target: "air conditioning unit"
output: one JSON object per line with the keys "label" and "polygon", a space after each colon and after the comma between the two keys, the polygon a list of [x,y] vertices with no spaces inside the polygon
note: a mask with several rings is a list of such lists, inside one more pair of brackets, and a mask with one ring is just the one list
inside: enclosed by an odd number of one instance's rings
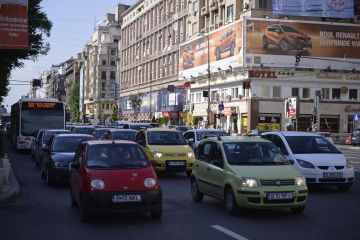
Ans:
{"label": "air conditioning unit", "polygon": [[250,6],[249,7],[249,3],[244,3],[244,9],[248,10]]}

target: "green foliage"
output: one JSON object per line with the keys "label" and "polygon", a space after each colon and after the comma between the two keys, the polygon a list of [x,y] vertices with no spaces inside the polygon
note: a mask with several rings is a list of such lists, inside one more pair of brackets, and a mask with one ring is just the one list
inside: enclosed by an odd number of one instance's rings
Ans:
{"label": "green foliage", "polygon": [[118,120],[118,116],[119,112],[117,104],[113,104],[112,107],[111,111],[112,109],[109,119],[110,123],[112,123]]}
{"label": "green foliage", "polygon": [[158,123],[161,124],[168,124],[169,120],[169,118],[167,117],[162,117],[158,119]]}
{"label": "green foliage", "polygon": [[140,112],[140,110],[142,103],[142,98],[141,94],[138,94],[134,95],[130,95],[129,99],[131,103],[131,108],[133,109],[133,113],[135,117],[136,118]]}
{"label": "green foliage", "polygon": [[71,121],[74,122],[79,122],[79,110],[80,92],[80,85],[79,81],[75,81],[72,85],[70,92],[69,101],[70,108],[71,114]]}
{"label": "green foliage", "polygon": [[193,116],[193,125],[196,126],[197,126],[199,122],[203,120],[203,117],[199,116],[195,116],[194,118]]}
{"label": "green foliage", "polygon": [[44,36],[49,37],[52,26],[52,22],[48,20],[46,13],[42,9],[40,5],[42,0],[29,0],[28,9],[29,23],[29,49],[25,50],[0,50],[0,102],[2,102],[4,97],[8,95],[9,89],[9,79],[11,71],[15,68],[20,68],[24,66],[23,60],[36,60],[41,55],[46,55],[50,48],[49,43],[44,41]]}

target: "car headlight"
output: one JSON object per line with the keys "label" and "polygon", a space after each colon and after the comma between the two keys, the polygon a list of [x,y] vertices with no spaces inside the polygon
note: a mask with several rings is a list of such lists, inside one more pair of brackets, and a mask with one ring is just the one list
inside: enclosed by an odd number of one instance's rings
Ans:
{"label": "car headlight", "polygon": [[306,180],[304,176],[300,176],[302,177],[297,177],[295,178],[295,182],[296,186],[300,187],[302,186],[306,186]]}
{"label": "car headlight", "polygon": [[251,188],[258,187],[258,184],[256,179],[254,178],[241,178],[241,183],[243,187],[247,187]]}
{"label": "car headlight", "polygon": [[67,163],[63,162],[55,162],[55,164],[54,164],[56,168],[66,168],[67,167]]}
{"label": "car headlight", "polygon": [[309,162],[303,160],[297,159],[296,160],[301,167],[306,168],[315,168],[313,164]]}
{"label": "car headlight", "polygon": [[353,168],[353,167],[349,160],[346,160],[346,167],[349,168]]}
{"label": "car headlight", "polygon": [[91,187],[95,189],[102,190],[103,188],[104,190],[105,184],[102,180],[96,179],[94,180],[92,180],[91,183]]}
{"label": "car headlight", "polygon": [[156,184],[156,180],[152,178],[146,178],[144,181],[144,186],[148,188],[151,188],[155,186]]}
{"label": "car headlight", "polygon": [[159,152],[154,152],[153,154],[154,158],[159,158],[163,157],[163,153]]}
{"label": "car headlight", "polygon": [[188,152],[187,155],[187,157],[191,158],[194,157],[194,153],[192,152]]}

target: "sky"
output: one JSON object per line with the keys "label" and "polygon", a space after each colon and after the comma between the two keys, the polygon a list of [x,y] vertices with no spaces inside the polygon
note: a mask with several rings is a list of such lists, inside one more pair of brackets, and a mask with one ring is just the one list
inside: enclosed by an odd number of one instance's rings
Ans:
{"label": "sky", "polygon": [[[46,56],[41,56],[35,61],[24,61],[25,64],[23,68],[14,69],[11,73],[10,80],[15,80],[30,81],[35,78],[39,78],[42,72],[49,69],[54,64],[62,63],[82,51],[86,43],[88,43],[93,32],[96,23],[105,19],[105,13],[115,13],[115,8],[118,3],[130,5],[134,4],[137,0],[63,0],[59,1],[53,0],[42,0],[41,5],[48,18],[53,24],[50,37],[45,40],[50,43],[50,50]],[[26,95],[29,91],[31,85],[10,85],[11,90],[3,103],[9,111],[12,104],[19,100],[22,95]]]}

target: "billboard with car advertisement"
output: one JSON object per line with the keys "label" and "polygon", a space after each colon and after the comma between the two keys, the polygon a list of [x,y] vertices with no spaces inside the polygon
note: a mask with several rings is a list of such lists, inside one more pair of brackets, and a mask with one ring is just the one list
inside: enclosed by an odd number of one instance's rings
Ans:
{"label": "billboard with car advertisement", "polygon": [[0,49],[28,49],[29,42],[28,33],[28,0],[0,0]]}
{"label": "billboard with car advertisement", "polygon": [[201,36],[189,42],[185,43],[180,46],[179,65],[180,77],[186,77],[202,75],[207,73],[208,65],[208,51],[209,49],[210,72],[217,72],[219,67],[224,70],[229,68],[229,66],[234,67],[242,65],[242,21],[236,21],[204,36]]}
{"label": "billboard with car advertisement", "polygon": [[[330,23],[307,21],[274,20],[266,19],[247,19],[245,24],[246,26],[245,40],[246,38],[245,66],[250,67],[257,67],[261,66],[268,67],[296,67],[322,69],[360,70],[360,29],[359,25],[352,24]],[[296,62],[296,54],[300,54],[300,61]]]}
{"label": "billboard with car advertisement", "polygon": [[311,16],[318,17],[341,18],[354,18],[354,0],[272,0],[273,15]]}

